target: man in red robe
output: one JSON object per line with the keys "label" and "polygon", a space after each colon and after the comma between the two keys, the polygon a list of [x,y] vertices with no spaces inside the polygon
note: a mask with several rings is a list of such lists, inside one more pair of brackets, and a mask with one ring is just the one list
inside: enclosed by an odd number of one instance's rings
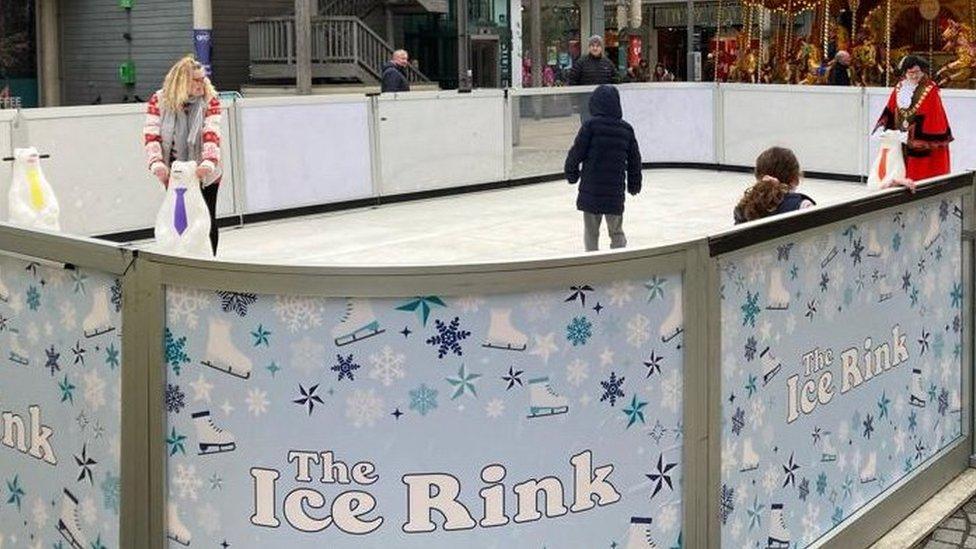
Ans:
{"label": "man in red robe", "polygon": [[948,174],[950,170],[950,154],[949,145],[953,138],[937,85],[929,76],[929,63],[924,59],[914,55],[904,57],[899,67],[904,77],[895,87],[875,129],[899,130],[905,133],[904,153],[906,164],[906,175],[909,180],[916,181]]}

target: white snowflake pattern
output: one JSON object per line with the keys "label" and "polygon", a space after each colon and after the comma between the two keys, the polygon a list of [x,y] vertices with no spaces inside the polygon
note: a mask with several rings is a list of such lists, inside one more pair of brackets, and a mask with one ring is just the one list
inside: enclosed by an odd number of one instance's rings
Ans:
{"label": "white snowflake pattern", "polygon": [[356,390],[346,400],[347,407],[346,412],[346,417],[351,420],[354,426],[358,428],[365,426],[372,427],[375,423],[383,414],[383,408],[384,404],[383,399],[376,395],[374,389],[366,390]]}
{"label": "white snowflake pattern", "polygon": [[292,344],[290,348],[291,352],[291,365],[307,376],[311,374],[317,369],[322,368],[325,364],[326,360],[325,355],[326,350],[325,346],[315,341],[306,335],[300,340]]}
{"label": "white snowflake pattern", "polygon": [[819,520],[820,510],[819,506],[808,502],[807,506],[806,513],[802,520],[803,532],[803,540],[805,543],[814,541],[820,532],[820,527]]}
{"label": "white snowflake pattern", "polygon": [[487,417],[492,418],[497,418],[502,416],[504,412],[505,408],[505,403],[500,399],[496,398],[489,401],[485,409]]}
{"label": "white snowflake pattern", "polygon": [[742,530],[742,522],[737,519],[731,524],[730,532],[733,538],[739,538]]}
{"label": "white snowflake pattern", "polygon": [[[49,516],[47,510],[47,506],[43,500],[39,497],[35,497],[32,507],[32,518],[36,528],[39,530],[46,527]],[[2,541],[0,541],[0,546],[2,546]]]}
{"label": "white snowflake pattern", "polygon": [[32,322],[28,325],[27,332],[27,337],[30,342],[34,345],[36,345],[40,339],[40,330],[37,324]]}
{"label": "white snowflake pattern", "polygon": [[21,295],[17,294],[10,298],[9,305],[11,309],[15,314],[19,315],[23,310],[24,306],[24,302]]}
{"label": "white snowflake pattern", "polygon": [[589,367],[588,363],[578,358],[576,358],[566,366],[567,374],[567,380],[576,387],[579,387],[589,376]]}
{"label": "white snowflake pattern", "polygon": [[894,434],[893,440],[895,445],[896,452],[900,454],[905,450],[906,436],[904,431],[900,430]]}
{"label": "white snowflake pattern", "polygon": [[548,316],[552,306],[552,298],[545,294],[536,293],[528,296],[523,302],[523,307],[526,311],[527,317],[533,321],[543,320]]}
{"label": "white snowflake pattern", "polygon": [[632,295],[636,288],[633,284],[628,281],[617,281],[608,288],[607,293],[610,299],[610,304],[614,306],[622,306],[632,301],[633,297]]}
{"label": "white snowflake pattern", "polygon": [[312,298],[297,296],[276,296],[273,309],[279,320],[285,324],[292,333],[317,327],[322,324],[325,307],[325,301],[320,298]]}
{"label": "white snowflake pattern", "polygon": [[650,339],[650,322],[648,318],[642,314],[637,314],[629,321],[627,326],[628,332],[627,340],[629,344],[635,347],[640,347]]}
{"label": "white snowflake pattern", "polygon": [[546,364],[548,362],[550,355],[559,350],[555,343],[555,333],[550,332],[550,333],[544,336],[535,335],[535,346],[530,352],[531,355],[540,356]]}
{"label": "white snowflake pattern", "polygon": [[657,526],[666,531],[671,530],[676,523],[677,519],[677,510],[675,505],[666,505],[659,511],[657,519]]}
{"label": "white snowflake pattern", "polygon": [[769,497],[778,485],[778,474],[776,470],[772,468],[768,468],[765,473],[763,478],[762,485]]}
{"label": "white snowflake pattern", "polygon": [[69,301],[65,301],[59,306],[60,318],[61,323],[65,330],[69,331],[74,330],[77,326],[77,311],[75,306]]}
{"label": "white snowflake pattern", "polygon": [[106,383],[99,377],[97,369],[93,368],[83,376],[84,394],[85,401],[92,410],[97,412],[100,408],[106,404],[105,393]]}
{"label": "white snowflake pattern", "polygon": [[193,329],[198,326],[199,318],[197,313],[209,304],[208,294],[199,290],[183,288],[167,289],[166,296],[167,308],[166,312],[167,316],[167,321],[177,324],[183,324],[188,328]]}
{"label": "white snowflake pattern", "polygon": [[736,453],[737,447],[736,439],[726,436],[723,444],[722,453],[722,467],[724,476],[728,476],[735,471],[738,465],[738,461]]}
{"label": "white snowflake pattern", "polygon": [[46,338],[50,338],[52,337],[54,332],[54,328],[50,321],[46,321],[44,324],[44,330],[45,336]]}
{"label": "white snowflake pattern", "polygon": [[211,536],[217,533],[220,527],[220,522],[221,516],[219,511],[213,506],[211,502],[208,502],[199,508],[197,516],[198,522],[205,532]]}
{"label": "white snowflake pattern", "polygon": [[679,403],[681,399],[682,381],[679,377],[677,371],[672,370],[669,376],[666,377],[661,386],[662,392],[662,404],[673,413],[677,412]]}
{"label": "white snowflake pattern", "polygon": [[755,429],[764,425],[764,421],[766,410],[766,406],[764,400],[761,398],[756,398],[752,400],[751,410],[752,416],[752,424]]}
{"label": "white snowflake pattern", "polygon": [[193,402],[198,402],[203,401],[208,403],[211,402],[211,390],[213,389],[214,385],[207,380],[202,373],[198,376],[197,380],[189,384],[194,392]]}
{"label": "white snowflake pattern", "polygon": [[94,524],[97,520],[98,516],[98,512],[96,504],[93,498],[89,496],[84,498],[80,503],[80,514],[84,522],[89,525]]}
{"label": "white snowflake pattern", "polygon": [[391,347],[387,345],[378,353],[372,354],[369,358],[371,369],[368,376],[372,379],[380,381],[383,385],[389,387],[397,379],[401,379],[405,377],[405,371],[404,367],[406,358],[404,354],[399,353],[395,353]]}
{"label": "white snowflake pattern", "polygon": [[478,312],[485,303],[486,301],[482,298],[478,296],[468,295],[455,300],[457,307],[462,311],[466,313]]}
{"label": "white snowflake pattern", "polygon": [[270,402],[267,397],[267,392],[256,388],[248,390],[248,395],[245,401],[248,406],[248,411],[255,417],[259,417],[267,412],[268,406]]}
{"label": "white snowflake pattern", "polygon": [[202,486],[203,482],[198,476],[194,465],[186,465],[182,463],[178,463],[176,469],[176,473],[173,479],[173,483],[177,488],[176,492],[179,498],[184,499],[189,499],[195,501],[198,499],[198,491]]}

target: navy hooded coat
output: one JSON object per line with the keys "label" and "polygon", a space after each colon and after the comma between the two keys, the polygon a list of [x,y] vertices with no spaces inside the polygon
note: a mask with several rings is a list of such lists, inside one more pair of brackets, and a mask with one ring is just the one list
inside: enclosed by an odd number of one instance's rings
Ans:
{"label": "navy hooded coat", "polygon": [[[592,94],[589,105],[592,117],[583,124],[567,157],[564,170],[569,183],[574,184],[581,179],[577,201],[577,209],[588,213],[599,214],[620,215],[624,212],[625,191],[635,195],[640,192],[642,185],[642,166],[639,148],[633,128],[622,119],[622,110],[618,90],[610,85],[601,85]],[[582,179],[580,168],[582,164]]]}

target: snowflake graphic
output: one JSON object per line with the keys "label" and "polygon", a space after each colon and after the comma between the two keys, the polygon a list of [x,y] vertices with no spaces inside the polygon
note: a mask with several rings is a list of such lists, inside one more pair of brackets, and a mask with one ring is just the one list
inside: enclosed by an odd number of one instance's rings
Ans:
{"label": "snowflake graphic", "polygon": [[190,357],[186,354],[187,337],[176,338],[169,328],[164,328],[164,347],[165,359],[167,363],[173,370],[176,376],[180,375],[182,369],[182,365],[190,362]]}
{"label": "snowflake graphic", "polygon": [[732,431],[735,436],[739,436],[745,424],[745,412],[741,407],[737,407],[735,412],[732,418]]}
{"label": "snowflake graphic", "polygon": [[608,288],[607,293],[610,299],[610,304],[614,306],[623,306],[632,301],[632,294],[636,288],[634,285],[626,281],[619,281],[614,283]]}
{"label": "snowflake graphic", "polygon": [[[681,398],[682,387],[681,380],[678,375],[677,371],[672,371],[664,380],[661,387],[662,391],[661,402],[669,411],[676,412]],[[756,400],[761,403],[761,398]]]}
{"label": "snowflake graphic", "polygon": [[60,402],[70,402],[73,406],[74,402],[73,397],[76,386],[70,382],[66,374],[63,381],[59,382],[58,386],[61,396]]}
{"label": "snowflake graphic", "polygon": [[[422,326],[426,327],[429,316],[434,307],[447,307],[446,303],[440,298],[436,296],[418,296],[402,305],[396,307],[396,310],[408,312],[416,312],[422,322]],[[475,307],[479,306],[477,303]]]}
{"label": "snowflake graphic", "polygon": [[589,367],[587,363],[578,358],[567,365],[567,380],[576,387],[579,387],[589,376],[588,371]]}
{"label": "snowflake graphic", "polygon": [[6,481],[7,490],[9,495],[6,501],[7,504],[15,504],[20,512],[21,509],[22,499],[25,495],[25,492],[19,482],[19,476],[15,475],[12,479]]}
{"label": "snowflake graphic", "polygon": [[77,311],[74,305],[70,301],[65,301],[59,306],[60,318],[61,323],[65,330],[70,331],[74,330],[77,325]]}
{"label": "snowflake graphic", "polygon": [[386,345],[379,353],[372,354],[369,358],[371,369],[368,376],[372,379],[378,380],[385,386],[391,386],[396,379],[401,379],[405,377],[405,355],[400,353],[395,353],[391,346]]}
{"label": "snowflake graphic", "polygon": [[754,336],[750,336],[747,340],[745,345],[744,356],[746,360],[750,362],[754,360],[757,352],[757,341]]}
{"label": "snowflake graphic", "polygon": [[215,508],[211,502],[208,502],[200,508],[197,515],[198,523],[208,535],[214,535],[219,531],[221,524],[221,516],[219,511]]}
{"label": "snowflake graphic", "polygon": [[644,286],[648,293],[647,302],[651,302],[658,298],[664,299],[665,291],[665,286],[668,280],[664,278],[656,276],[652,276],[644,285]]}
{"label": "snowflake graphic", "polygon": [[208,305],[208,294],[197,290],[181,288],[167,289],[166,296],[166,308],[167,322],[181,324],[185,324],[188,328],[193,329],[198,326],[199,318],[197,313],[203,309]]}
{"label": "snowflake graphic", "polygon": [[949,406],[949,394],[947,390],[943,388],[939,395],[938,400],[938,412],[941,416],[945,416]]}
{"label": "snowflake graphic", "polygon": [[173,426],[170,434],[166,439],[166,444],[170,447],[169,454],[171,456],[175,456],[178,452],[186,456],[185,443],[187,439],[186,435],[179,434]]}
{"label": "snowflake graphic", "polygon": [[747,295],[746,302],[740,307],[743,314],[743,326],[748,325],[755,327],[756,320],[760,312],[760,308],[758,304],[759,296],[758,292],[754,294],[747,291]]}
{"label": "snowflake graphic", "polygon": [[600,399],[600,402],[608,401],[612,407],[615,406],[617,398],[624,398],[625,394],[622,390],[622,386],[625,380],[625,377],[617,378],[615,372],[611,372],[610,378],[605,381],[601,381],[599,385],[603,388],[603,393]]}
{"label": "snowflake graphic", "polygon": [[106,404],[105,395],[106,383],[100,378],[96,369],[93,369],[83,376],[84,392],[85,401],[93,411],[97,411]]}
{"label": "snowflake graphic", "polygon": [[463,351],[461,346],[461,342],[472,334],[469,331],[461,330],[459,317],[455,317],[448,325],[440,320],[435,320],[435,327],[438,334],[427,339],[425,343],[437,347],[438,358],[443,359],[448,353],[452,353],[458,356],[463,356]]}
{"label": "snowflake graphic", "polygon": [[415,410],[423,416],[425,416],[430,412],[437,408],[437,399],[438,391],[434,389],[427,387],[425,383],[416,389],[409,391],[410,403],[410,409]]}
{"label": "snowflake graphic", "polygon": [[245,401],[248,406],[248,411],[255,417],[259,417],[263,414],[266,413],[270,402],[267,397],[267,392],[256,388],[248,390],[248,395]]}
{"label": "snowflake graphic", "polygon": [[661,491],[665,484],[669,489],[673,491],[673,486],[671,476],[671,471],[678,463],[666,463],[663,459],[663,452],[659,457],[655,470],[651,473],[645,475],[655,487],[651,497],[652,499]]}
{"label": "snowflake graphic", "polygon": [[475,385],[475,381],[481,377],[481,374],[468,373],[464,364],[462,364],[457,373],[457,377],[451,378],[446,378],[446,381],[455,388],[454,392],[451,397],[452,401],[468,393],[477,398],[477,394]]}
{"label": "snowflake graphic", "polygon": [[122,283],[121,279],[115,278],[110,289],[110,300],[116,313],[120,313],[122,309],[123,291]]}
{"label": "snowflake graphic", "polygon": [[566,338],[574,347],[578,346],[585,345],[592,335],[592,324],[583,316],[579,316],[574,318],[566,328]]}
{"label": "snowflake graphic", "polygon": [[178,385],[171,384],[167,384],[167,388],[165,392],[165,402],[168,413],[180,413],[185,407],[185,394]]}
{"label": "snowflake graphic", "polygon": [[552,307],[552,304],[550,296],[540,293],[530,295],[523,301],[522,306],[526,311],[528,318],[533,321],[537,321],[547,318]]}
{"label": "snowflake graphic", "polygon": [[285,324],[292,333],[308,329],[322,325],[325,307],[324,300],[317,298],[307,298],[296,296],[279,296],[275,297],[274,311],[279,320]]}
{"label": "snowflake graphic", "polygon": [[367,391],[359,390],[354,391],[346,400],[347,407],[346,412],[346,417],[351,420],[354,426],[358,428],[365,426],[371,427],[375,424],[376,420],[383,416],[384,403],[382,399],[376,395],[372,388]]}
{"label": "snowflake graphic", "polygon": [[466,313],[478,312],[482,306],[486,303],[486,300],[478,296],[470,295],[468,296],[464,296],[456,300],[457,307]]}
{"label": "snowflake graphic", "polygon": [[235,313],[240,317],[245,317],[248,313],[249,306],[253,304],[257,301],[257,295],[253,293],[242,293],[226,291],[218,291],[217,293],[221,301],[221,308],[224,312],[231,313]]}
{"label": "snowflake graphic", "polygon": [[723,483],[721,491],[721,520],[723,525],[727,524],[727,520],[735,510],[735,493],[733,488],[724,483]]}
{"label": "snowflake graphic", "polygon": [[801,481],[799,485],[799,497],[801,501],[806,501],[810,490],[809,481],[805,476]]}
{"label": "snowflake graphic", "polygon": [[338,373],[338,381],[342,381],[346,376],[351,381],[355,381],[354,371],[359,369],[361,366],[353,361],[353,355],[350,354],[345,357],[341,355],[336,355],[338,362],[336,365],[332,366],[331,370]]}
{"label": "snowflake graphic", "polygon": [[189,499],[195,502],[198,498],[198,491],[202,486],[202,481],[198,476],[194,465],[187,465],[183,463],[177,463],[175,475],[172,478],[172,482],[175,486],[178,497],[182,499]]}
{"label": "snowflake graphic", "polygon": [[500,399],[498,398],[490,400],[485,409],[487,417],[494,419],[502,416],[504,412],[505,408],[504,402]]}
{"label": "snowflake graphic", "polygon": [[31,285],[27,291],[27,305],[31,311],[37,311],[40,306],[40,294],[35,286]]}
{"label": "snowflake graphic", "polygon": [[321,368],[326,361],[325,350],[325,346],[306,336],[291,345],[291,364],[304,374],[309,375],[318,368]]}
{"label": "snowflake graphic", "polygon": [[105,363],[113,370],[119,367],[120,363],[120,353],[119,349],[115,347],[114,343],[110,343],[106,350],[106,354]]}
{"label": "snowflake graphic", "polygon": [[650,339],[650,329],[651,325],[649,319],[642,314],[638,314],[629,321],[627,326],[628,332],[627,340],[629,344],[635,347],[640,347]]}
{"label": "snowflake graphic", "polygon": [[816,490],[817,494],[821,496],[825,495],[826,488],[828,483],[826,473],[821,472],[818,477],[816,483]]}

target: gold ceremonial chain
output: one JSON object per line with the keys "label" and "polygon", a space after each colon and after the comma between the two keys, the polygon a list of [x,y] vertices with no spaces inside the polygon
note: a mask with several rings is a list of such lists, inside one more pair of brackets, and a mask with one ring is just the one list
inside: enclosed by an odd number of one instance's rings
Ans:
{"label": "gold ceremonial chain", "polygon": [[[901,121],[902,130],[907,130],[909,126],[911,118],[915,116],[920,106],[924,101],[929,93],[935,88],[934,83],[929,82],[925,87],[918,100],[911,105],[908,109],[904,109],[898,108],[898,114]],[[900,82],[897,86],[895,91],[897,96],[898,91],[902,88],[902,83]]]}

